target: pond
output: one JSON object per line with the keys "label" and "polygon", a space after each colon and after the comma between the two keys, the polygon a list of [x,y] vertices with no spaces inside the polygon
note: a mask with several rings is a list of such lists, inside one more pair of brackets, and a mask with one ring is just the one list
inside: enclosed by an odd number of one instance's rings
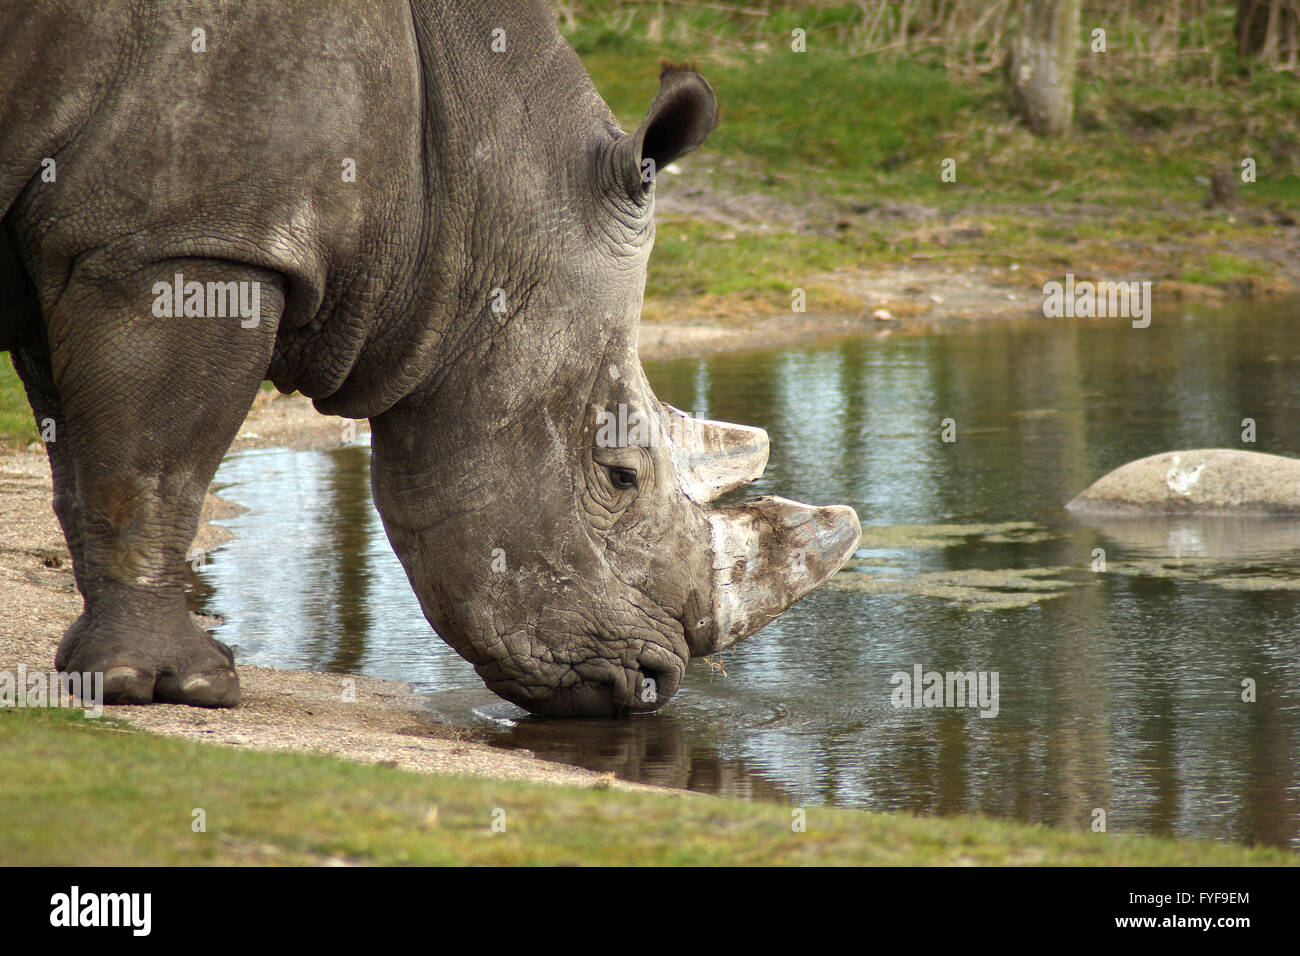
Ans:
{"label": "pond", "polygon": [[[359,673],[412,682],[446,721],[477,731],[491,742],[639,781],[789,802],[935,814],[976,813],[1087,830],[1103,809],[1108,832],[1147,832],[1300,848],[1300,523],[1253,519],[1081,522],[1062,510],[1063,503],[1119,464],[1164,450],[1224,446],[1300,457],[1300,302],[1218,309],[1184,308],[1157,314],[1145,330],[1121,321],[1001,320],[943,333],[873,336],[825,344],[646,364],[659,398],[707,417],[764,426],[773,445],[767,473],[744,492],[855,506],[865,528],[861,547],[846,571],[718,661],[693,660],[683,690],[657,715],[624,720],[568,721],[535,719],[494,696],[426,624],[370,501],[367,446],[311,452],[260,450],[230,455],[214,486],[249,511],[224,523],[236,535],[200,571],[202,607],[227,619],[218,632],[248,664]],[[919,672],[983,672],[996,707],[897,706],[901,684]],[[1243,419],[1253,419],[1256,443],[1243,443]]]}

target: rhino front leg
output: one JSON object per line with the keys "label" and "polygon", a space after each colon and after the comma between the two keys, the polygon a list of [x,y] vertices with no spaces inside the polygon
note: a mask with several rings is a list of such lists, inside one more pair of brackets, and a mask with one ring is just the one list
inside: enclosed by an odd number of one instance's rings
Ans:
{"label": "rhino front leg", "polygon": [[[65,424],[55,441],[66,446],[53,459],[71,462],[60,513],[73,555],[85,610],[64,635],[55,660],[59,671],[103,673],[105,703],[177,702],[201,706],[235,706],[240,695],[231,649],[202,631],[187,612],[183,589],[183,566],[211,478],[244,419],[269,364],[283,301],[283,282],[277,275],[227,262],[190,259],[153,264],[121,280],[76,275],[47,317],[51,354],[51,377]],[[256,303],[256,324],[206,294],[210,283],[220,283],[218,297],[243,290],[245,303]],[[167,310],[159,284],[173,284],[182,275],[182,292]],[[202,308],[197,308],[193,291],[202,289]]]}

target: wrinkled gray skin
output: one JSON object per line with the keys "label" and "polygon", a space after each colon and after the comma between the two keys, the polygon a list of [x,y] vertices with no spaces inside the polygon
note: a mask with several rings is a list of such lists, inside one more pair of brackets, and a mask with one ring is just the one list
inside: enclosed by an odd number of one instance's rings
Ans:
{"label": "wrinkled gray skin", "polygon": [[[773,497],[713,510],[710,499],[761,474],[768,448],[761,430],[685,421],[655,400],[636,356],[636,332],[653,228],[653,184],[641,181],[644,159],[661,168],[701,144],[717,120],[713,92],[695,72],[668,68],[645,121],[633,135],[621,131],[542,2],[123,2],[119,0],[0,0],[0,349],[10,349],[39,421],[53,419],[55,499],[86,608],[61,642],[56,665],[68,671],[104,671],[109,702],[175,701],[214,707],[238,702],[232,654],[192,624],[183,600],[182,567],[207,486],[263,379],[310,396],[322,412],[372,421],[374,500],[429,620],[498,694],[539,714],[590,715],[655,710],[679,688],[688,656],[711,653],[749,635],[835,571],[857,545],[858,521],[850,508],[811,508]],[[254,329],[231,317],[153,317],[154,284],[180,273],[189,281],[260,281],[262,315]],[[643,413],[654,437],[607,448],[598,440],[600,412]],[[46,156],[57,160],[55,182],[40,179]],[[204,29],[207,52],[193,52],[193,29]],[[344,160],[355,160],[356,182],[343,182]],[[493,51],[493,30],[504,30],[505,52]]]}

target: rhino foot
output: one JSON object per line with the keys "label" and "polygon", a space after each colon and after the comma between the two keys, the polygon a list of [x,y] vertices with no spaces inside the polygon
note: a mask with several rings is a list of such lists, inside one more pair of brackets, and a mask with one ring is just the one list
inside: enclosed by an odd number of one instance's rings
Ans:
{"label": "rhino foot", "polygon": [[171,620],[167,628],[143,632],[119,627],[108,629],[84,613],[66,632],[55,659],[59,672],[103,674],[103,704],[175,703],[206,707],[233,707],[239,703],[240,689],[231,648],[202,631],[185,612],[182,618]]}

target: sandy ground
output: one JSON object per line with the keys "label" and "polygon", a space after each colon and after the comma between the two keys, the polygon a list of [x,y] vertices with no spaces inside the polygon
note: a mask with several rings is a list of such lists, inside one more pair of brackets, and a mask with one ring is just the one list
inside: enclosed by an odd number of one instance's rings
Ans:
{"label": "sandy ground", "polygon": [[1041,296],[1028,297],[1023,284],[1008,283],[987,270],[945,269],[941,265],[835,276],[837,286],[864,304],[856,313],[748,313],[704,321],[691,320],[642,322],[638,346],[643,361],[743,350],[779,348],[799,343],[857,337],[919,334],[939,329],[952,329],[991,319],[1041,316]]}

